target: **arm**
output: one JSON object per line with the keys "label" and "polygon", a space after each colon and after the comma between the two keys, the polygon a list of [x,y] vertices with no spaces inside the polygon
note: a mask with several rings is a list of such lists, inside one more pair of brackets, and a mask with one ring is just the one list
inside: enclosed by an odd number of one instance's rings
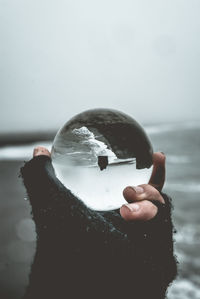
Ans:
{"label": "arm", "polygon": [[[85,281],[85,269],[89,269],[90,277],[95,289],[95,284],[103,279],[104,283],[110,282],[105,288],[110,294],[134,296],[133,298],[164,298],[164,294],[168,285],[173,279],[176,273],[176,264],[173,254],[172,227],[170,212],[171,207],[169,198],[155,190],[153,186],[143,185],[145,197],[141,200],[133,189],[126,189],[124,193],[125,198],[129,196],[128,201],[135,201],[122,207],[120,213],[115,211],[98,213],[89,209],[66,188],[61,183],[56,177],[49,157],[39,156],[26,163],[21,172],[24,180],[32,207],[39,239],[37,252],[42,258],[35,261],[36,269],[40,270],[32,273],[35,279],[41,271],[39,281],[48,280],[48,275],[52,276],[52,269],[67,268],[63,259],[71,256],[67,251],[71,252],[69,246],[79,245],[80,258],[72,260],[72,270],[77,269],[78,281]],[[44,262],[44,272],[41,265],[47,258],[51,266],[51,271],[46,271],[46,265]],[[132,208],[136,201],[140,208],[134,212]],[[56,270],[55,272],[55,281],[60,279]],[[63,238],[68,234],[71,238]],[[163,296],[159,297],[162,289]],[[71,271],[71,267],[66,271]]]}
{"label": "arm", "polygon": [[[171,199],[165,194],[161,192],[165,178],[165,156],[160,153],[155,153],[153,157],[154,161],[153,171],[150,179],[149,184],[145,184],[135,187],[127,187],[124,191],[124,196],[128,203],[127,205],[122,206],[120,211],[122,216],[133,226],[129,231],[129,237],[131,236],[134,246],[135,254],[140,262],[138,264],[138,275],[141,275],[141,281],[145,281],[145,284],[155,284],[155,293],[158,288],[158,284],[162,289],[164,294],[166,289],[169,284],[176,277],[177,271],[177,262],[174,255],[173,242],[173,235],[174,231],[171,216]],[[140,272],[141,262],[143,266]]]}
{"label": "arm", "polygon": [[[177,265],[173,250],[173,227],[171,217],[171,199],[165,194],[161,193],[164,200],[163,204],[157,200],[151,200],[150,203],[155,204],[158,210],[156,216],[146,221],[124,221],[121,228],[127,233],[127,237],[130,243],[127,246],[125,256],[117,259],[118,266],[123,269],[123,265],[125,266],[123,272],[124,280],[134,299],[135,298],[145,298],[164,299],[166,290],[169,284],[175,279],[177,272]],[[115,226],[120,225],[120,217],[107,213],[105,216],[109,221],[113,222]],[[124,289],[124,294],[126,293]],[[121,286],[123,288],[122,283]]]}
{"label": "arm", "polygon": [[173,237],[174,229],[171,217],[172,204],[171,203],[171,198],[162,192],[161,194],[164,200],[164,203],[154,200],[151,201],[158,209],[156,216],[150,220],[142,223],[141,229],[143,230],[142,241],[140,245],[140,249],[138,249],[143,256],[144,265],[146,262],[146,271],[144,271],[147,282],[150,275],[154,276],[154,281],[157,286],[158,282],[165,292],[167,286],[175,279],[177,272],[177,263],[176,259],[174,255]]}

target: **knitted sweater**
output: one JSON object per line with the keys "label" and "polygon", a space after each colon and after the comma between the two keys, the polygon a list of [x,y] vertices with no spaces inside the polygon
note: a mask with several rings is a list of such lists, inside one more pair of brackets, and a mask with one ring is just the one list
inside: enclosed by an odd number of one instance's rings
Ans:
{"label": "knitted sweater", "polygon": [[107,211],[95,211],[90,209],[79,199],[72,194],[56,177],[50,158],[46,156],[38,156],[26,163],[21,169],[23,179],[32,208],[32,215],[35,222],[37,235],[37,249],[31,269],[28,287],[24,296],[27,299],[62,299],[66,298],[73,299],[81,298],[92,299],[122,298],[143,299],[149,298],[156,299],[165,298],[167,287],[174,279],[177,271],[176,262],[173,253],[173,226],[171,220],[171,200],[167,195],[162,194],[165,204],[156,201],[152,201],[158,208],[158,213],[153,219],[145,222],[126,222],[120,215],[119,210]]}

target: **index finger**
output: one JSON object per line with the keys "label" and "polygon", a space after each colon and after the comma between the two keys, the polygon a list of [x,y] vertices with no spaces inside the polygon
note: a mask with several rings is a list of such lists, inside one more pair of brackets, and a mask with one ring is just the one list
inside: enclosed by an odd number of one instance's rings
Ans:
{"label": "index finger", "polygon": [[159,152],[153,154],[153,168],[152,173],[149,182],[150,186],[151,185],[159,191],[161,191],[163,187],[165,180],[165,175],[166,171],[165,164],[165,156],[163,153]]}

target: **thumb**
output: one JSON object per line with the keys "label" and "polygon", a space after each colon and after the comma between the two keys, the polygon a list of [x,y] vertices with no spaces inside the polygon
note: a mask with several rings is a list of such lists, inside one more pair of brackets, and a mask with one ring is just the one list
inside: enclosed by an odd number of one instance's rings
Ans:
{"label": "thumb", "polygon": [[34,147],[33,156],[34,157],[41,155],[45,155],[51,157],[51,155],[49,151],[45,147],[39,146],[35,148]]}
{"label": "thumb", "polygon": [[164,154],[160,152],[157,152],[153,154],[153,168],[152,173],[149,182],[150,186],[151,185],[159,191],[161,191],[163,187],[165,180],[165,156]]}

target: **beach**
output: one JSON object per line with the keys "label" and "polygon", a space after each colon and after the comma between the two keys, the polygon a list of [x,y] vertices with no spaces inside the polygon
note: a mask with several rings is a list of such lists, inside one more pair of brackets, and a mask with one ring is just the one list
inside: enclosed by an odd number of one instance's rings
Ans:
{"label": "beach", "polygon": [[[167,158],[167,169],[166,182],[163,191],[172,197],[174,206],[173,215],[174,222],[177,232],[175,235],[175,251],[179,264],[179,274],[177,279],[169,289],[168,295],[167,299],[195,299],[200,298],[200,216],[200,157],[199,153],[200,149],[200,122],[187,122],[189,123],[171,124],[165,124],[146,126],[145,129],[153,145],[155,151],[163,151]],[[1,143],[0,150],[0,210],[1,216],[0,235],[1,239],[0,254],[0,298],[7,299],[19,299],[21,298],[28,283],[28,277],[35,252],[36,240],[36,236],[34,223],[31,218],[31,210],[21,178],[19,176],[19,171],[24,162],[31,158],[33,147],[39,144],[51,148],[52,140],[45,140],[38,135],[38,141],[35,139],[26,141],[26,137],[21,144],[9,142],[5,144]]]}

